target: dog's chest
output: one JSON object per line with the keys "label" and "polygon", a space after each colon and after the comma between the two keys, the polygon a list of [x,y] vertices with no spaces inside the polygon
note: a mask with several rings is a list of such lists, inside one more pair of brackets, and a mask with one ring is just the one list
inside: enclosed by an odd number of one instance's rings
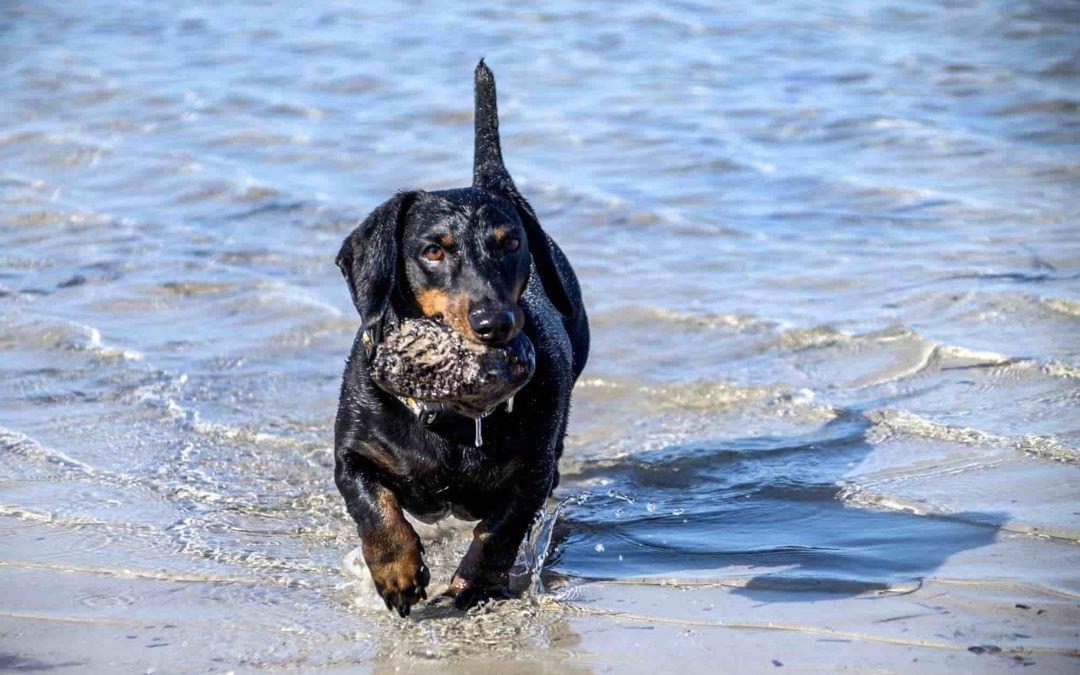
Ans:
{"label": "dog's chest", "polygon": [[403,506],[411,513],[422,520],[432,522],[450,514],[463,519],[475,519],[486,517],[492,505],[499,502],[496,496],[505,491],[514,479],[514,475],[521,467],[521,461],[514,457],[501,457],[472,446],[457,446],[448,453],[438,465],[428,467],[409,476],[405,493],[401,495]]}
{"label": "dog's chest", "polygon": [[497,452],[495,448],[461,445],[456,448],[451,460],[442,468],[440,479],[446,493],[459,497],[463,495],[482,495],[503,490],[522,464],[517,456]]}

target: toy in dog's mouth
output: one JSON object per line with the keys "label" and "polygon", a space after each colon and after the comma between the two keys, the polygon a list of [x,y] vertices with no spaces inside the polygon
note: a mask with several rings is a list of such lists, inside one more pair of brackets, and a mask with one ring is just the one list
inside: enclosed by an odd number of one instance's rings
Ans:
{"label": "toy in dog's mouth", "polygon": [[535,370],[535,351],[529,338],[521,333],[505,346],[486,346],[471,341],[442,322],[429,319],[407,319],[386,328],[372,360],[372,378],[379,387],[395,395],[420,401],[443,403],[464,416],[479,419],[512,396],[529,381]]}

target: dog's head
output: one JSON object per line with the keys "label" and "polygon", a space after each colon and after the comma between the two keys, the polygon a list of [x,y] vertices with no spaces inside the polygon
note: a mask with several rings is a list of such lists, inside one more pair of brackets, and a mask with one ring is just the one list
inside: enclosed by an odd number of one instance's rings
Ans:
{"label": "dog's head", "polygon": [[552,259],[551,245],[528,202],[521,196],[503,163],[499,139],[495,84],[492,73],[481,60],[475,72],[476,130],[473,185],[469,188],[433,192],[417,191],[401,192],[374,210],[344,241],[337,258],[364,326],[376,340],[385,314],[391,306],[400,317],[440,317],[470,340],[491,345],[504,345],[517,335],[525,322],[520,299],[534,267],[553,306],[568,317],[572,310],[564,284]]}

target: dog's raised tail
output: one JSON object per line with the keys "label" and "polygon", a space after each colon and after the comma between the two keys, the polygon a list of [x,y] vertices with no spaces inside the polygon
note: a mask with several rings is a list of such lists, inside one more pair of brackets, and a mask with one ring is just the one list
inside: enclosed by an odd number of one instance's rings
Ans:
{"label": "dog's raised tail", "polygon": [[474,186],[496,188],[509,183],[512,187],[513,183],[504,165],[500,145],[496,87],[493,73],[481,58],[475,70],[475,138],[474,161]]}

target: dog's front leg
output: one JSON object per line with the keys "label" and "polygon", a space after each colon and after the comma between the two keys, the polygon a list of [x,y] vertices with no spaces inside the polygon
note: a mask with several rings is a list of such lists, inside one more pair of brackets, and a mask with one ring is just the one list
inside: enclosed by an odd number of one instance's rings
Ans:
{"label": "dog's front leg", "polygon": [[348,511],[356,523],[362,542],[363,555],[377,590],[388,608],[395,610],[403,617],[409,614],[412,605],[427,597],[426,590],[430,575],[422,559],[423,548],[416,532],[406,520],[395,494],[371,475],[371,471],[359,457],[348,451],[338,452],[335,469],[335,481],[346,503]]}
{"label": "dog's front leg", "polygon": [[479,522],[474,529],[472,542],[453,577],[449,588],[443,595],[452,598],[456,608],[466,609],[492,597],[508,597],[509,571],[515,560],[517,552],[537,513],[545,502],[551,486],[551,476],[546,476],[538,480],[523,481],[516,490],[511,490],[509,500],[505,506],[490,517]]}

